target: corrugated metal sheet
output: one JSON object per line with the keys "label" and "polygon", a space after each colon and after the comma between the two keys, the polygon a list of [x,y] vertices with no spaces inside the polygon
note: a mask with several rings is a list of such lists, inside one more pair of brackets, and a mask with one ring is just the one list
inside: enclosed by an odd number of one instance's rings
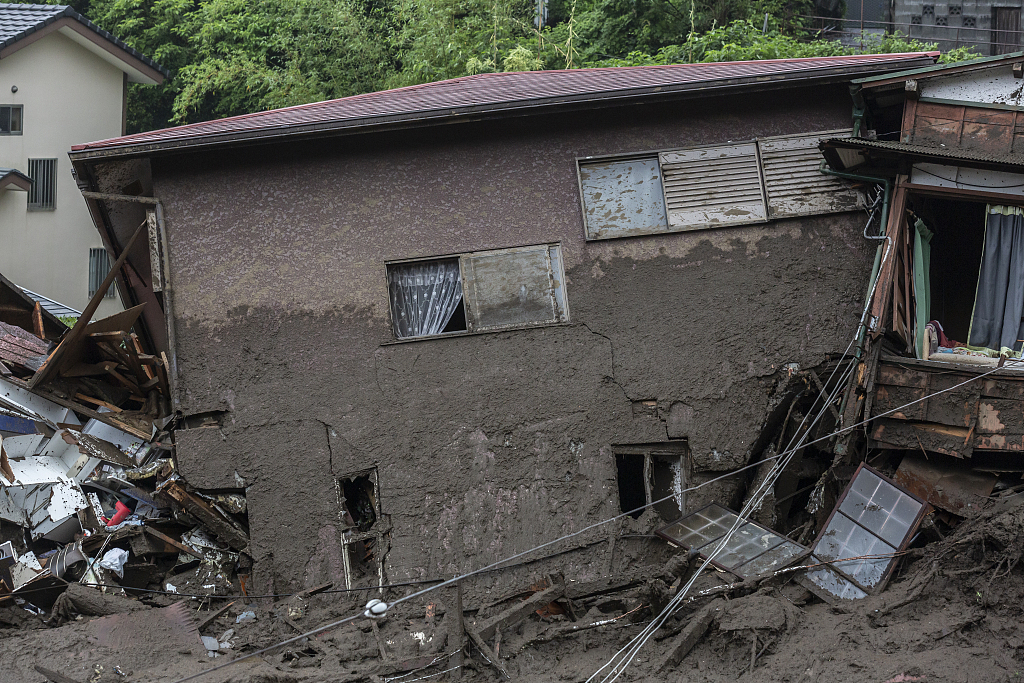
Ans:
{"label": "corrugated metal sheet", "polygon": [[565,101],[585,101],[636,95],[659,95],[682,89],[713,89],[725,84],[752,85],[810,78],[842,70],[867,71],[932,64],[935,56],[928,53],[880,54],[718,63],[483,74],[258,113],[155,131],[74,146],[72,151],[106,150],[131,146],[150,148],[164,144],[200,144],[227,136],[267,137],[296,130],[320,131],[336,127],[369,125],[394,118],[400,119],[456,116],[470,109],[492,109],[521,108]]}
{"label": "corrugated metal sheet", "polygon": [[850,163],[864,159],[863,153],[855,156],[828,154],[832,150],[863,150],[869,153],[876,149],[883,156],[895,158],[901,155],[919,159],[949,160],[964,165],[980,164],[986,167],[1016,168],[1024,167],[1024,154],[995,154],[977,151],[890,141],[869,140],[858,138],[832,138],[821,143],[820,147],[825,153],[830,165],[840,171],[850,167]]}
{"label": "corrugated metal sheet", "polygon": [[862,203],[861,195],[848,184],[834,176],[823,174],[820,170],[822,157],[817,145],[823,138],[849,135],[852,130],[776,137],[759,140],[759,144],[768,199],[770,217],[776,218],[837,212],[857,209]]}
{"label": "corrugated metal sheet", "polygon": [[669,225],[676,229],[696,229],[767,220],[756,142],[661,153],[660,158],[663,174]]}

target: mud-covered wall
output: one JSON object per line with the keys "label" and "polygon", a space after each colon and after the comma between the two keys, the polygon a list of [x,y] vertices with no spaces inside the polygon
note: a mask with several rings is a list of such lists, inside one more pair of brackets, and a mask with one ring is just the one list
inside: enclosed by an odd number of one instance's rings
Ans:
{"label": "mud-covered wall", "polygon": [[[854,213],[659,236],[585,243],[574,158],[849,127],[848,95],[839,87],[457,125],[307,144],[264,146],[252,151],[153,159],[154,194],[164,202],[175,300],[180,407],[187,414],[227,410],[222,426],[177,432],[181,472],[195,487],[248,489],[256,580],[264,591],[341,579],[336,476],[377,466],[383,509],[392,528],[386,573],[390,581],[442,576],[483,565],[619,513],[613,445],[687,438],[692,452],[691,485],[743,464],[756,437],[782,366],[793,361],[806,368],[847,347],[860,312],[873,252],[859,234],[865,216]],[[565,325],[393,344],[384,261],[561,241],[571,322]],[[608,544],[596,544],[552,561],[566,574],[590,579],[606,570]],[[690,509],[713,498],[732,503],[745,480],[735,477],[688,495]],[[639,557],[652,542],[634,539],[617,544],[621,563]],[[620,528],[647,533],[661,521],[651,511]],[[573,539],[569,545],[585,545],[620,531],[619,525]],[[486,576],[483,584],[502,589],[515,579],[501,573]],[[633,403],[657,400],[656,416]]]}

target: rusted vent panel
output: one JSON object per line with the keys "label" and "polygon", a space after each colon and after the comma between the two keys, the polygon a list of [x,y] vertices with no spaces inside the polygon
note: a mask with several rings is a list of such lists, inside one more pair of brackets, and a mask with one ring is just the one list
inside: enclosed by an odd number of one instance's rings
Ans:
{"label": "rusted vent panel", "polygon": [[765,183],[767,192],[770,217],[777,218],[855,210],[864,205],[862,195],[847,183],[837,177],[824,174],[820,170],[822,159],[818,146],[820,140],[835,137],[849,137],[850,129],[825,133],[767,138],[759,141]]}
{"label": "rusted vent panel", "polygon": [[700,148],[662,153],[660,157],[664,178],[665,196],[669,224],[675,229],[692,229],[764,221],[767,217],[762,190],[756,143],[750,143]]}

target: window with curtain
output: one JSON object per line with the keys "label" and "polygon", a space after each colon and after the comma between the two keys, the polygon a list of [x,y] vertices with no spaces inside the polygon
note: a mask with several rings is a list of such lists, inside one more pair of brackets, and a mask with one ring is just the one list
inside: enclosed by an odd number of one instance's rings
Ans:
{"label": "window with curtain", "polygon": [[552,244],[464,254],[435,259],[392,263],[386,265],[393,330],[397,339],[402,340],[460,333],[491,331],[566,322],[568,317],[563,284],[564,279],[560,245]]}
{"label": "window with curtain", "polygon": [[1002,206],[988,206],[986,214],[986,226],[981,266],[968,342],[971,346],[984,347],[999,351],[1021,351],[1024,334],[1024,212],[1020,207]]}

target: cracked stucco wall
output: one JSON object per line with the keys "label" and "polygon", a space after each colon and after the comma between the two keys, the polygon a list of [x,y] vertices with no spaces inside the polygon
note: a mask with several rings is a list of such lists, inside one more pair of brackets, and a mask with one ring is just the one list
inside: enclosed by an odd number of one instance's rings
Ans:
{"label": "cracked stucco wall", "polygon": [[[249,490],[257,584],[266,591],[339,579],[335,477],[376,465],[380,477],[382,506],[394,524],[386,573],[393,582],[468,571],[618,513],[613,444],[688,439],[692,452],[691,486],[745,463],[784,364],[810,366],[845,348],[858,318],[873,253],[860,237],[863,214],[841,214],[742,227],[587,243],[583,233],[574,158],[847,127],[849,95],[837,87],[476,123],[192,157],[153,160],[154,191],[164,201],[176,302],[181,401],[185,413],[229,410],[222,428],[180,431],[177,438],[181,472],[196,486],[220,489],[243,479]],[[571,321],[568,325],[395,344],[390,329],[384,261],[561,241]],[[615,525],[571,541],[587,547],[529,567],[536,574],[551,566],[582,579],[659,551],[651,541],[623,540],[607,565],[607,544],[593,544],[620,529]],[[738,477],[687,494],[688,507],[736,499],[744,482]],[[473,590],[501,590],[523,580],[506,572],[482,576]],[[620,528],[645,533],[661,523],[651,511]],[[654,401],[652,410],[634,411],[637,402]]]}

